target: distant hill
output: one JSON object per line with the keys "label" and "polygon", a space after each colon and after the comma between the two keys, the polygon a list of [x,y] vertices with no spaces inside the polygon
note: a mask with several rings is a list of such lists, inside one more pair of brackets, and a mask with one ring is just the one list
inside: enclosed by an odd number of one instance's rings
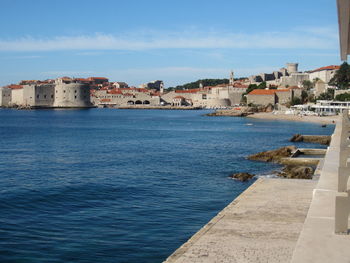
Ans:
{"label": "distant hill", "polygon": [[[173,90],[193,89],[195,89],[199,88],[199,85],[201,81],[204,87],[205,86],[215,86],[221,84],[227,84],[229,83],[229,79],[202,79],[194,82],[187,83],[182,85],[179,85],[175,87],[171,87],[167,88],[168,91]],[[239,80],[238,79],[234,79],[237,80]],[[242,78],[238,78],[240,79]]]}
{"label": "distant hill", "polygon": [[203,80],[198,80],[194,82],[187,83],[182,85],[179,85],[175,87],[170,87],[166,90],[175,90],[191,89],[195,89],[199,88],[199,85],[201,81],[204,87],[205,86],[213,86],[221,84],[227,84],[229,83],[229,79],[201,79]]}

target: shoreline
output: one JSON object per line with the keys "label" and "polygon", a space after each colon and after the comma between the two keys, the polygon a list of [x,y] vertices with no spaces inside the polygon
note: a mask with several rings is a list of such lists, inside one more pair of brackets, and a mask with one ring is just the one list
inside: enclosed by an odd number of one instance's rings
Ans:
{"label": "shoreline", "polygon": [[290,121],[314,123],[325,124],[335,124],[339,117],[338,115],[332,116],[303,116],[297,115],[279,114],[275,114],[271,112],[267,113],[266,112],[262,112],[260,113],[256,113],[246,116],[246,118],[260,119],[267,120],[273,120]]}

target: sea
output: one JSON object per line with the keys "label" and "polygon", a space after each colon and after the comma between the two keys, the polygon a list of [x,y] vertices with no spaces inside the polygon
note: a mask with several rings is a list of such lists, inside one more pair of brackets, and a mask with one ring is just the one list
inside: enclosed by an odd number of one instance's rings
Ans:
{"label": "sea", "polygon": [[[47,263],[51,262],[118,263],[162,262],[220,211],[255,181],[241,182],[229,178],[230,174],[238,172],[247,172],[269,177],[282,167],[276,164],[250,161],[245,158],[250,154],[293,144],[287,140],[295,133],[330,135],[333,131],[334,125],[323,127],[319,124],[264,120],[234,117],[205,117],[206,110],[131,110],[109,109],[57,110],[24,110],[0,109],[0,263]],[[304,143],[294,143],[300,147],[325,147]]]}

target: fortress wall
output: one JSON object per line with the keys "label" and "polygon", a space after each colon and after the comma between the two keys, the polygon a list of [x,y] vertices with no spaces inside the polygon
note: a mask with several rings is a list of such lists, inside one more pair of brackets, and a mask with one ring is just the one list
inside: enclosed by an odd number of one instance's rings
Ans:
{"label": "fortress wall", "polygon": [[249,95],[248,93],[247,98],[247,104],[251,104],[260,105],[266,105],[270,104],[274,105],[275,103],[275,96],[274,94],[266,95]]}
{"label": "fortress wall", "polygon": [[0,107],[5,107],[9,106],[9,105],[11,102],[11,89],[3,87],[1,88],[0,89]]}
{"label": "fortress wall", "polygon": [[44,107],[49,107],[53,106],[55,98],[54,97],[55,89],[54,85],[50,84],[46,85],[40,85],[35,87],[35,106]]}
{"label": "fortress wall", "polygon": [[54,96],[55,100],[53,106],[56,107],[90,107],[92,106],[90,98],[90,89],[89,85],[78,83],[71,83],[67,84],[63,83],[57,83],[55,86],[55,94]]}
{"label": "fortress wall", "polygon": [[21,89],[12,89],[11,92],[11,105],[23,105],[24,102],[23,97],[23,88]]}
{"label": "fortress wall", "polygon": [[216,98],[211,98],[213,99],[208,99],[207,102],[206,106],[209,107],[224,107],[231,106],[231,103],[229,99],[228,98],[224,99]]}

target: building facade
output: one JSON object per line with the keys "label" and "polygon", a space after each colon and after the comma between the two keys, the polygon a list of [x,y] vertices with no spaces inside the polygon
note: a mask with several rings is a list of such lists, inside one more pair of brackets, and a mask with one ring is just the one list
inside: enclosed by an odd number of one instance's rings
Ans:
{"label": "building facade", "polygon": [[251,104],[265,106],[270,105],[268,104],[274,105],[278,104],[280,105],[284,105],[290,103],[294,97],[300,98],[301,96],[301,89],[296,87],[295,87],[290,88],[268,89],[257,89],[253,90],[248,94],[246,95],[247,99],[247,104]]}

